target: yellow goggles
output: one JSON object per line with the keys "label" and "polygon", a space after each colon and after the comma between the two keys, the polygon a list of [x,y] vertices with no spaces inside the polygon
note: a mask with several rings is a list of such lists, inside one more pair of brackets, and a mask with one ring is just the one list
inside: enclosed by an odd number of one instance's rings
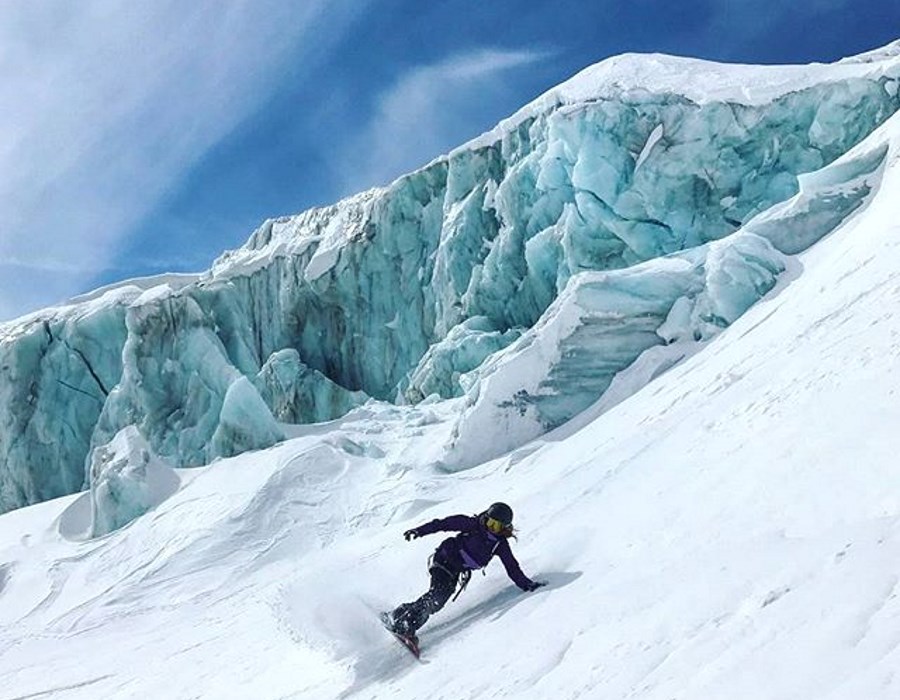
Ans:
{"label": "yellow goggles", "polygon": [[487,517],[485,521],[486,527],[492,532],[496,534],[501,533],[505,529],[505,525],[500,521],[491,517]]}

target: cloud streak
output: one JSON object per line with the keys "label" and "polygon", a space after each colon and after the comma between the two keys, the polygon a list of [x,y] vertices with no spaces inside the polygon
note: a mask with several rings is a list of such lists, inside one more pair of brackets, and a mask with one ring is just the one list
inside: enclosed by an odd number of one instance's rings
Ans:
{"label": "cloud streak", "polygon": [[96,0],[88,2],[7,3],[0,5],[0,139],[0,319],[78,290],[113,258],[123,239],[205,154],[269,98],[288,66],[322,50],[367,2],[316,0],[294,3],[277,0],[207,0],[128,3]]}
{"label": "cloud streak", "polygon": [[451,57],[439,62],[410,69],[379,96],[373,117],[339,160],[346,194],[377,185],[383,185],[454,147],[464,140],[478,135],[468,131],[481,114],[496,119],[493,107],[497,94],[504,92],[504,81],[512,70],[527,66],[548,56],[547,52],[482,49]]}

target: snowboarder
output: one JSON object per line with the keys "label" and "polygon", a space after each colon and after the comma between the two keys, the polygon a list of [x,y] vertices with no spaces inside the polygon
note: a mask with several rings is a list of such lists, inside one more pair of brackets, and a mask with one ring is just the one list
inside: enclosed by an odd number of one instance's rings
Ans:
{"label": "snowboarder", "polygon": [[453,531],[461,533],[442,541],[429,561],[430,589],[415,601],[401,605],[382,618],[390,631],[412,644],[414,654],[418,649],[417,630],[436,612],[445,605],[461,581],[460,593],[468,582],[472,570],[484,568],[495,554],[500,558],[509,577],[522,591],[533,591],[546,583],[531,580],[523,573],[510,548],[509,538],[514,536],[512,508],[504,503],[494,503],[484,512],[476,516],[456,515],[433,520],[403,533],[407,541],[442,531]]}

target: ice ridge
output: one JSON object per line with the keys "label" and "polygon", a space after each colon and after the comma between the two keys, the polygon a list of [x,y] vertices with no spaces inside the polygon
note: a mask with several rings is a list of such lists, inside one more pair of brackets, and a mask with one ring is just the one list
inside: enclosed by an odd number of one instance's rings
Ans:
{"label": "ice ridge", "polygon": [[[712,86],[701,97],[684,77],[699,65],[687,59],[628,56],[608,62],[565,84],[480,139],[383,188],[355,195],[334,205],[263,223],[243,248],[224,254],[210,271],[195,278],[118,285],[75,302],[0,326],[0,512],[82,489],[90,482],[89,453],[134,424],[154,454],[179,467],[196,465],[283,439],[283,423],[328,420],[371,398],[402,402],[467,394],[468,409],[459,426],[460,440],[479,424],[472,418],[481,410],[526,416],[529,427],[509,433],[520,439],[563,422],[602,393],[617,373],[652,345],[667,342],[659,328],[704,340],[772,288],[787,256],[806,248],[861,205],[876,182],[883,149],[841,159],[895,113],[899,105],[897,52],[889,49],[862,60],[806,67],[744,67],[702,63]],[[528,347],[550,347],[544,363],[521,360]],[[516,362],[524,383],[500,381]]]}

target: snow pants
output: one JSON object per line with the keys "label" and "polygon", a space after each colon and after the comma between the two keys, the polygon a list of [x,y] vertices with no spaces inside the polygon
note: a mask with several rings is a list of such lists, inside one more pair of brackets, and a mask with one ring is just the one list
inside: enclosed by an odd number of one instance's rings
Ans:
{"label": "snow pants", "polygon": [[447,602],[454,593],[461,573],[454,571],[449,567],[436,563],[430,567],[429,571],[431,582],[429,590],[415,601],[398,606],[392,613],[395,631],[405,635],[413,635],[428,619],[432,614],[440,610]]}

